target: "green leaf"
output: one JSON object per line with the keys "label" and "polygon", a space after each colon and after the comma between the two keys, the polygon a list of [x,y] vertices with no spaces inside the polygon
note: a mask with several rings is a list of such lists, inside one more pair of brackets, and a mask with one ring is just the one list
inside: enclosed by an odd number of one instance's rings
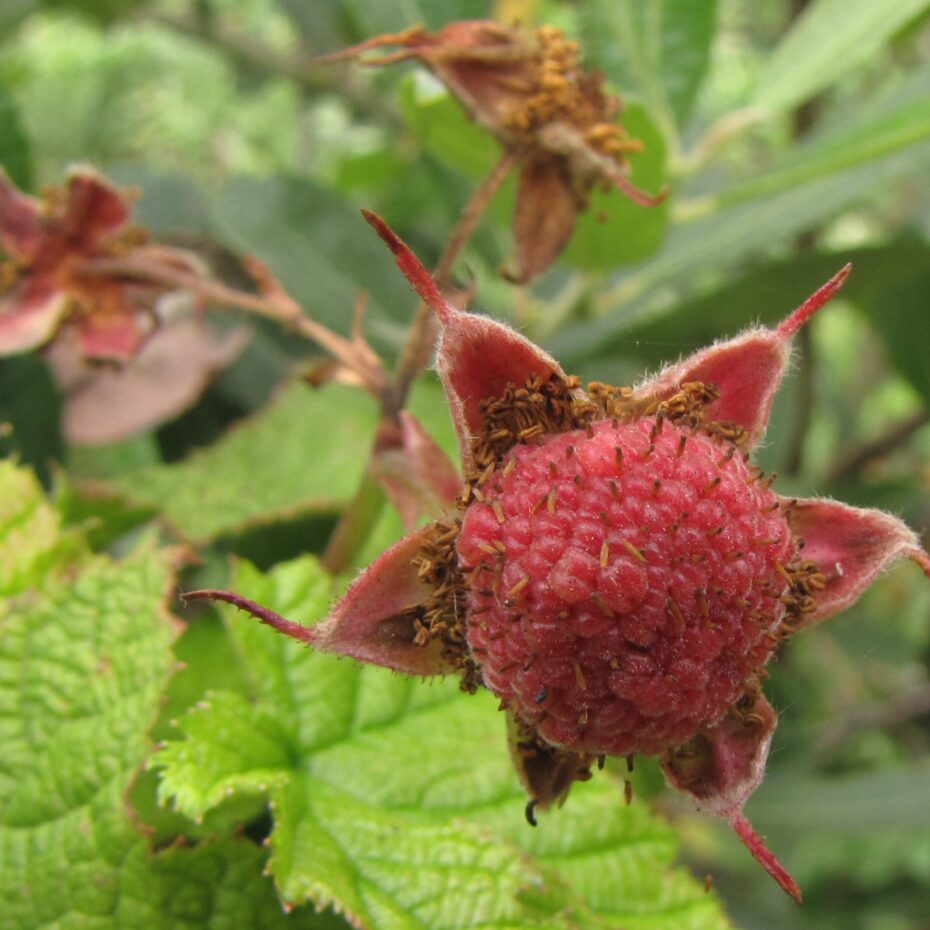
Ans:
{"label": "green leaf", "polygon": [[688,116],[702,79],[707,71],[716,22],[716,0],[590,0],[579,8],[581,32],[590,63],[602,69],[612,81],[625,92],[636,94],[655,120],[667,128],[682,125]]}
{"label": "green leaf", "polygon": [[[569,263],[586,270],[603,270],[643,260],[658,249],[666,230],[668,219],[668,203],[648,208],[633,203],[615,190],[595,190],[585,211],[580,214],[573,236],[566,251],[566,258]],[[631,156],[632,181],[645,192],[658,193],[665,180],[665,140],[645,110],[637,104],[632,104],[625,109],[623,121],[631,136],[643,142],[644,150]]]}
{"label": "green leaf", "polygon": [[468,118],[461,104],[448,93],[431,84],[425,87],[414,75],[400,83],[400,97],[402,109],[416,136],[424,147],[446,164],[472,179],[480,179],[488,174],[500,157],[501,147],[490,134]]}
{"label": "green leaf", "polygon": [[32,186],[32,165],[30,148],[15,101],[4,84],[0,82],[0,164],[18,187],[29,190]]}
{"label": "green leaf", "polygon": [[0,456],[16,455],[20,461],[33,467],[40,479],[47,484],[51,481],[52,468],[64,458],[64,444],[61,432],[61,396],[45,360],[31,353],[0,359],[0,423],[5,425],[0,434]]}
{"label": "green leaf", "polygon": [[[613,319],[610,333],[601,329],[596,352],[586,364],[593,370],[613,364],[616,358],[633,359],[636,368],[623,376],[633,379],[675,357],[692,352],[721,338],[732,336],[752,323],[776,324],[849,261],[854,270],[841,293],[841,297],[867,307],[874,306],[875,326],[881,330],[884,310],[894,313],[893,300],[884,293],[902,279],[909,282],[924,272],[930,262],[930,248],[919,243],[902,243],[885,247],[852,249],[836,253],[808,253],[767,265],[688,300],[681,301],[664,313],[636,320]],[[919,349],[919,338],[911,341],[915,351]],[[602,372],[604,377],[614,377],[608,372]]]}
{"label": "green leaf", "polygon": [[865,306],[874,326],[884,341],[893,364],[921,395],[926,404],[930,404],[930,359],[926,350],[930,336],[930,315],[926,312],[930,299],[930,277],[926,262],[920,270],[896,267],[893,279],[881,287],[875,288]]}
{"label": "green leaf", "polygon": [[304,179],[280,177],[266,180],[235,179],[222,186],[212,202],[212,220],[215,234],[231,249],[258,257],[267,263],[290,294],[303,305],[305,312],[334,330],[348,334],[356,300],[363,292],[367,295],[366,318],[370,335],[389,338],[389,321],[407,321],[415,305],[405,280],[398,274],[390,254],[357,211],[346,200]]}
{"label": "green leaf", "polygon": [[759,79],[753,103],[771,110],[782,110],[807,100],[877,52],[896,34],[930,7],[928,0],[900,0],[892,4],[876,3],[871,0],[816,0],[810,4],[775,50]]}
{"label": "green leaf", "polygon": [[[285,900],[330,904],[365,928],[603,928],[720,928],[728,926],[716,902],[683,873],[668,870],[675,848],[672,831],[641,806],[623,807],[617,787],[605,776],[593,784],[579,785],[566,809],[542,815],[537,831],[528,827],[523,816],[524,799],[508,763],[502,720],[489,693],[467,697],[449,680],[425,683],[309,650],[240,615],[226,613],[250,685],[248,695],[217,691],[180,722],[186,739],[169,743],[154,761],[163,770],[161,792],[190,816],[200,817],[232,794],[267,794],[275,817],[269,867]],[[312,559],[306,558],[263,575],[240,563],[234,583],[236,590],[300,622],[313,622],[325,613],[331,592],[329,580]]]}
{"label": "green leaf", "polygon": [[111,486],[135,504],[158,509],[172,527],[187,539],[202,540],[232,534],[254,526],[315,513],[336,511],[350,498],[359,482],[376,420],[373,400],[358,390],[332,384],[313,391],[299,381],[281,391],[269,407],[231,429],[217,444],[196,452],[178,464],[156,466],[114,476]]}
{"label": "green leaf", "polygon": [[79,563],[85,551],[82,541],[74,534],[61,532],[58,514],[45,503],[41,489],[32,473],[8,460],[0,460],[0,542],[2,549],[0,560],[0,597],[8,597],[24,591],[52,572],[60,569],[66,564]]}
{"label": "green leaf", "polygon": [[[150,746],[147,731],[159,710],[161,693],[175,661],[170,648],[176,630],[164,607],[165,592],[172,587],[173,572],[166,554],[146,545],[122,563],[85,554],[71,534],[58,533],[56,516],[29,473],[4,462],[0,468],[0,562],[5,572],[0,609],[0,726],[4,749],[0,777],[0,907],[3,928],[29,930],[44,927],[68,930],[219,930],[233,926],[268,928],[338,926],[334,918],[304,914],[289,920],[281,911],[270,883],[260,875],[265,853],[252,843],[234,839],[154,855],[131,821],[125,795]],[[13,584],[11,564],[20,566]]]}
{"label": "green leaf", "polygon": [[[711,268],[734,268],[739,260],[755,251],[769,248],[790,236],[822,223],[857,201],[873,198],[902,178],[921,177],[930,165],[930,141],[925,137],[915,145],[905,132],[900,146],[890,145],[850,167],[783,188],[760,179],[755,182],[759,196],[724,206],[710,198],[706,205],[710,212],[677,222],[670,230],[659,253],[648,264],[617,277],[613,286],[599,295],[595,309],[601,318],[562,330],[556,352],[562,360],[588,354],[635,323],[669,313],[681,295],[669,286],[680,285],[686,292]],[[827,171],[828,161],[817,154],[814,159]],[[860,126],[862,138],[868,140],[869,126]],[[817,147],[830,145],[825,137],[817,142]],[[891,118],[886,114],[880,118],[890,126]],[[915,106],[906,95],[904,107]],[[796,162],[790,170],[800,171]],[[772,193],[762,193],[771,186]]]}
{"label": "green leaf", "polygon": [[728,186],[718,197],[718,204],[726,205],[769,196],[802,184],[879,160],[926,140],[930,135],[930,78],[925,74],[918,73],[908,80],[897,84],[892,91],[832,127],[827,127],[808,141],[790,151],[771,172]]}

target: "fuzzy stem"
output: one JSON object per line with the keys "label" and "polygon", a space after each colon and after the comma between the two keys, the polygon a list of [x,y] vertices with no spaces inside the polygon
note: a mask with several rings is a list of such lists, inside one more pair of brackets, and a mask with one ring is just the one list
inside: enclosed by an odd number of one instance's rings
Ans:
{"label": "fuzzy stem", "polygon": [[738,814],[731,819],[731,826],[753,856],[792,899],[798,904],[802,904],[802,894],[799,887],[791,875],[778,861],[744,816]]}
{"label": "fuzzy stem", "polygon": [[287,619],[255,602],[232,592],[214,589],[200,589],[182,593],[180,597],[182,601],[201,599],[206,599],[228,603],[249,614],[279,632],[305,643],[312,643],[315,639],[312,628],[307,627]]}

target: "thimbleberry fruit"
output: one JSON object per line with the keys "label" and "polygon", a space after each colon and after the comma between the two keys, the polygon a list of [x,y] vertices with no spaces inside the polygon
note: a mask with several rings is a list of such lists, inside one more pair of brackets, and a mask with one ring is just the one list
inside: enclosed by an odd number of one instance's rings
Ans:
{"label": "thimbleberry fruit", "polygon": [[[656,754],[670,786],[690,796],[702,810],[726,818],[749,850],[786,892],[800,903],[801,890],[753,829],[742,809],[761,780],[778,716],[759,687],[768,661],[781,640],[850,606],[891,563],[909,557],[930,576],[930,558],[911,529],[887,513],[823,499],[787,499],[775,494],[748,456],[765,432],[773,399],[788,361],[791,337],[840,289],[851,268],[841,270],[774,329],[755,329],[696,353],[631,389],[591,383],[586,390],[541,349],[505,325],[452,307],[408,247],[376,215],[365,213],[442,327],[436,359],[462,452],[465,491],[436,522],[410,532],[364,571],[324,622],[305,628],[231,592],[207,590],[189,594],[239,605],[280,632],[317,648],[414,675],[458,673],[464,690],[491,689],[506,713],[512,760],[529,796],[526,817],[535,826],[536,812],[559,803],[605,754]],[[422,429],[402,421],[399,460],[442,498],[450,483]],[[404,481],[384,483],[388,494]]]}
{"label": "thimbleberry fruit", "polygon": [[668,422],[660,431],[653,415],[630,423],[602,420],[589,428],[551,436],[540,444],[515,446],[465,514],[458,543],[459,564],[468,577],[468,643],[486,685],[554,746],[598,754],[658,753],[688,740],[702,726],[719,718],[742,694],[771,653],[786,609],[781,600],[791,578],[788,569],[797,548],[778,499],[731,444]]}

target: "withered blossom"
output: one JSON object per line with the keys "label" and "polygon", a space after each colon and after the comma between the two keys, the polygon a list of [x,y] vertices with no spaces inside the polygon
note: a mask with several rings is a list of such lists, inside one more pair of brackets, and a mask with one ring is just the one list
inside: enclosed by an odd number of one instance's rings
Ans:
{"label": "withered blossom", "polygon": [[[145,232],[133,223],[133,198],[115,187],[90,167],[74,167],[69,172],[63,189],[49,189],[40,200],[20,192],[0,167],[0,250],[7,258],[0,261],[0,355],[20,353],[46,344],[65,326],[72,331],[79,353],[88,360],[124,362],[133,357],[157,326],[156,299],[170,289],[146,279],[101,273],[93,263],[136,253],[145,246]],[[151,260],[181,271],[199,271],[194,260],[172,249],[154,252]]]}
{"label": "withered blossom", "polygon": [[590,192],[597,185],[614,188],[642,207],[657,206],[666,194],[649,195],[635,186],[629,178],[628,156],[641,150],[643,144],[630,137],[618,120],[622,107],[620,99],[604,91],[602,75],[581,68],[578,45],[553,26],[542,26],[531,32],[489,20],[453,22],[433,34],[418,26],[398,33],[379,35],[329,58],[359,57],[377,48],[396,46],[399,50],[376,57],[360,57],[363,64],[382,65],[414,58],[424,64],[443,82],[475,121],[496,137],[505,149],[519,156],[520,170],[514,220],[518,270],[512,277],[523,283],[544,272],[561,253],[571,237],[578,213],[585,209]]}

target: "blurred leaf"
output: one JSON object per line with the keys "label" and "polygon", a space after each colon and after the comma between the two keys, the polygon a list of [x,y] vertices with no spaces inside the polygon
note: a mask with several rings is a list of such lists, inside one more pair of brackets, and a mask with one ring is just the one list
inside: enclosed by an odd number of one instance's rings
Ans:
{"label": "blurred leaf", "polygon": [[105,493],[94,493],[92,489],[84,487],[79,489],[65,476],[59,475],[55,484],[55,502],[64,525],[74,528],[84,535],[90,547],[95,551],[105,550],[122,537],[153,517],[155,513],[152,508],[136,506],[121,497]]}
{"label": "blurred leaf", "polygon": [[[715,900],[684,874],[667,869],[675,850],[672,833],[641,806],[623,807],[617,788],[605,777],[590,785],[579,785],[565,810],[542,816],[538,830],[530,830],[523,819],[521,794],[507,762],[502,722],[489,695],[463,696],[451,680],[429,684],[315,653],[255,623],[224,611],[251,684],[248,701],[237,693],[218,693],[189,713],[181,725],[187,738],[170,744],[155,760],[163,770],[161,792],[190,816],[198,816],[232,793],[269,795],[275,817],[270,868],[286,900],[333,904],[365,928],[541,928],[671,927],[720,928],[728,926]],[[264,576],[241,564],[233,587],[302,623],[315,621],[326,610],[331,590],[327,576],[307,557]]]}
{"label": "blurred leaf", "polygon": [[127,16],[144,4],[147,0],[39,0],[40,5],[52,10],[60,9],[79,13],[103,24],[107,24],[114,20]]}
{"label": "blurred leaf", "polygon": [[765,790],[756,795],[750,808],[750,815],[760,831],[790,835],[798,831],[832,833],[846,836],[898,830],[930,829],[930,806],[925,802],[930,793],[930,764],[925,762],[911,766],[831,778],[795,775],[788,779],[775,776],[768,779]]}
{"label": "blurred leaf", "polygon": [[930,7],[928,0],[899,0],[892,4],[876,3],[872,0],[815,0],[801,15],[770,57],[758,81],[753,103],[771,110],[782,110],[807,100],[834,82],[846,72],[880,50],[893,36]]}
{"label": "blurred leaf", "polygon": [[38,6],[38,0],[5,0],[0,7],[0,42],[4,41],[13,34],[17,28]]}
{"label": "blurred leaf", "polygon": [[591,64],[601,68],[622,91],[637,96],[655,121],[668,127],[680,126],[685,122],[709,63],[711,45],[716,27],[716,0],[589,0],[579,7],[580,26],[586,54]]}
{"label": "blurred leaf", "polygon": [[908,80],[900,82],[888,93],[820,132],[803,144],[795,147],[779,160],[777,167],[765,174],[735,184],[722,191],[716,200],[721,206],[769,196],[805,183],[884,158],[926,140],[930,135],[930,75],[918,73]]}
{"label": "blurred leaf", "polygon": [[345,3],[340,0],[314,0],[310,3],[305,0],[276,0],[277,4],[292,20],[307,43],[309,52],[317,56],[331,53],[359,38],[353,34],[349,28],[349,18]]}
{"label": "blurred leaf", "polygon": [[15,100],[1,81],[0,84],[0,164],[18,187],[28,191],[32,186],[32,163],[30,147],[18,111]]}
{"label": "blurred leaf", "polygon": [[[868,306],[874,304],[879,329],[881,315],[889,304],[883,292],[902,277],[909,280],[927,269],[930,259],[930,246],[919,243],[902,243],[878,248],[852,249],[836,254],[814,253],[798,255],[787,260],[768,264],[735,280],[716,287],[701,295],[678,303],[664,313],[626,321],[613,319],[611,329],[597,325],[601,338],[591,342],[592,358],[599,358],[609,365],[612,356],[633,357],[639,373],[696,350],[720,338],[734,335],[753,323],[776,324],[849,261],[854,270],[839,297]],[[562,356],[576,361],[580,358],[563,351]]]}
{"label": "blurred leaf", "polygon": [[930,262],[926,261],[921,269],[897,267],[891,280],[886,280],[874,289],[865,306],[874,327],[882,337],[894,365],[922,396],[925,404],[930,405],[930,327],[930,274],[926,270]]}
{"label": "blurred leaf", "polygon": [[426,148],[442,161],[471,179],[481,179],[489,173],[502,154],[500,146],[488,132],[469,119],[461,104],[449,94],[438,90],[432,84],[426,91],[413,75],[400,83],[400,97],[403,110],[416,136]]}
{"label": "blurred leaf", "polygon": [[732,205],[708,215],[672,226],[662,248],[650,263],[617,277],[615,284],[597,298],[597,309],[602,318],[567,328],[560,333],[560,353],[576,358],[590,353],[635,323],[663,315],[673,310],[674,284],[689,290],[711,269],[735,268],[738,260],[758,249],[770,248],[787,237],[817,225],[863,198],[874,197],[893,181],[907,176],[918,177],[930,167],[930,142],[924,141],[854,167],[757,199]]}
{"label": "blurred leaf", "polygon": [[[644,260],[658,248],[666,229],[668,218],[668,203],[648,208],[633,203],[615,190],[605,191],[597,190],[592,193],[588,208],[580,215],[565,257],[569,263],[586,270],[601,270]],[[631,136],[644,142],[644,151],[631,156],[632,180],[640,189],[657,194],[665,181],[665,141],[645,110],[636,103],[626,107],[623,121]]]}
{"label": "blurred leaf", "polygon": [[50,483],[52,466],[63,459],[64,451],[61,429],[61,400],[45,361],[34,354],[0,358],[0,424],[7,424],[0,433],[0,456],[16,455],[20,461],[33,467],[44,484]]}
{"label": "blurred leaf", "polygon": [[395,32],[417,23],[421,23],[434,30],[456,20],[488,18],[490,14],[491,0],[381,0],[377,3],[372,3],[367,0],[345,0],[345,5],[350,9],[364,36],[370,36],[385,32]]}
{"label": "blurred leaf", "polygon": [[301,382],[283,389],[269,407],[237,425],[213,446],[197,451],[178,464],[157,466],[112,476],[111,486],[137,505],[155,507],[180,534],[190,540],[206,540],[284,518],[337,510],[353,493],[361,476],[377,416],[372,399],[358,390],[331,384],[313,391]]}
{"label": "blurred leaf", "polygon": [[407,319],[416,305],[408,286],[396,269],[392,257],[355,208],[341,198],[304,179],[276,178],[268,180],[238,179],[226,183],[214,198],[212,213],[217,236],[231,249],[262,258],[270,267],[290,294],[304,305],[305,312],[337,331],[348,333],[356,300],[363,291],[368,296],[366,322]]}

